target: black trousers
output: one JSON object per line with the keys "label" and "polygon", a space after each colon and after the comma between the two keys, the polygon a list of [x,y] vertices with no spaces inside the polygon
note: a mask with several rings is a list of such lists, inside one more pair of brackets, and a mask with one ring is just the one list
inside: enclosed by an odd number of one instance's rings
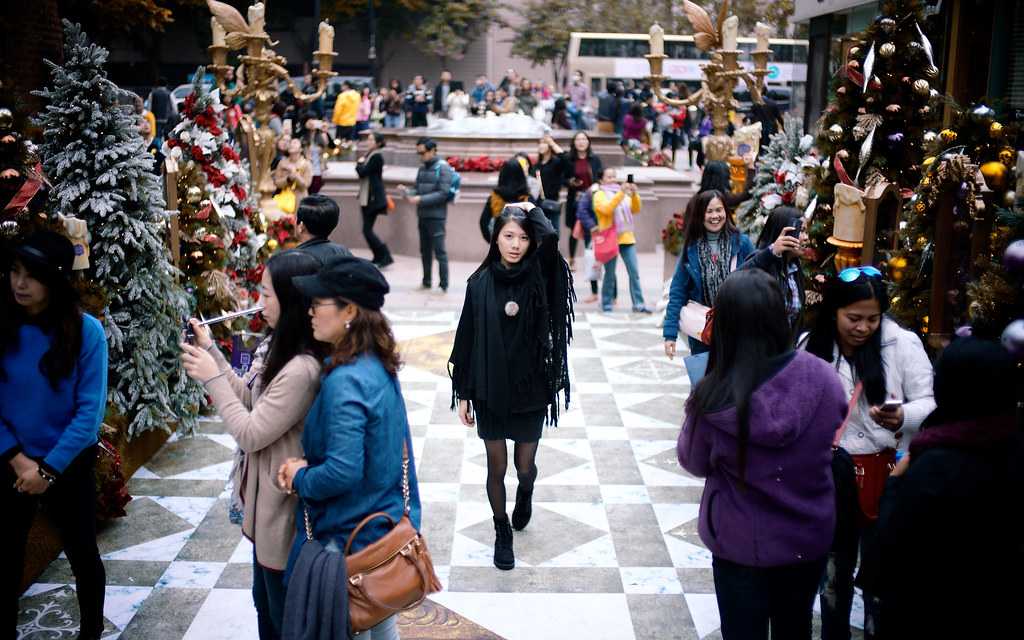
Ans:
{"label": "black trousers", "polygon": [[406,126],[415,127],[424,127],[428,126],[427,112],[411,112],[411,122]]}
{"label": "black trousers", "polygon": [[362,232],[369,248],[371,249],[373,262],[377,263],[390,261],[392,258],[390,251],[386,244],[376,235],[373,229],[377,217],[386,213],[386,209],[378,209],[371,211],[366,207],[362,207]]}
{"label": "black trousers", "polygon": [[28,533],[37,509],[42,507],[58,531],[75,577],[81,624],[79,639],[99,639],[104,627],[103,612],[106,576],[96,543],[96,501],[94,472],[97,448],[93,446],[82,452],[45,493],[31,496],[19,493],[14,489],[15,476],[9,464],[4,463],[0,481],[0,511],[5,521],[0,532],[0,581],[2,585],[2,610],[0,622],[0,638],[13,640],[17,635],[18,604]]}
{"label": "black trousers", "polygon": [[426,219],[420,218],[418,224],[421,254],[423,269],[423,277],[422,284],[426,287],[430,288],[432,280],[433,258],[436,257],[438,263],[439,279],[439,284],[442,289],[447,289],[449,284],[448,259],[445,246],[445,227],[446,221],[442,219]]}
{"label": "black trousers", "polygon": [[813,603],[825,564],[825,558],[805,563],[766,568],[744,566],[715,556],[713,560],[713,574],[720,615],[723,640],[768,640],[770,630],[771,640],[811,640]]}

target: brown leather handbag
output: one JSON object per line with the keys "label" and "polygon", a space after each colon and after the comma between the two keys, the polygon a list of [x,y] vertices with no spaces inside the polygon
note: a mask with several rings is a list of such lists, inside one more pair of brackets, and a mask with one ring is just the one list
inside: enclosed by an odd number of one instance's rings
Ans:
{"label": "brown leather handbag", "polygon": [[[348,577],[349,623],[354,634],[366,631],[398,612],[418,607],[428,595],[441,590],[442,586],[436,575],[426,541],[413,525],[409,517],[410,504],[408,444],[403,441],[402,482],[404,512],[397,524],[386,512],[376,512],[363,519],[354,529],[345,546],[344,552]],[[385,518],[391,523],[392,529],[378,540],[354,554],[350,554],[351,545],[364,526],[378,518]],[[305,518],[307,536],[312,540],[312,529],[307,510]]]}

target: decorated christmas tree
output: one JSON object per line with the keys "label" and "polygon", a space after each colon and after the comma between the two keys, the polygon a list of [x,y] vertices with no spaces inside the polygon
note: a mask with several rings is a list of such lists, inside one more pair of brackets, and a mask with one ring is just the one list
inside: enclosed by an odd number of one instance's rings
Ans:
{"label": "decorated christmas tree", "polygon": [[799,120],[787,114],[784,122],[785,130],[772,135],[764,154],[758,160],[758,167],[750,193],[751,197],[742,203],[737,210],[737,223],[742,230],[753,238],[757,238],[768,216],[774,208],[781,205],[807,207],[809,199],[809,190],[805,184],[807,176],[819,168],[817,157],[812,154],[813,137],[804,134],[803,127]]}
{"label": "decorated christmas tree", "polygon": [[40,226],[49,226],[50,222],[43,212],[47,195],[44,181],[41,175],[38,158],[27,135],[29,122],[14,95],[0,84],[0,239],[11,238]]}
{"label": "decorated christmas tree", "polygon": [[64,65],[49,63],[53,85],[37,93],[48,102],[37,123],[43,130],[42,158],[47,176],[53,185],[50,201],[52,212],[80,219],[91,235],[89,265],[82,280],[91,283],[91,308],[97,308],[109,342],[110,361],[107,422],[122,425],[128,436],[177,423],[179,429],[192,430],[202,398],[201,389],[183,374],[178,358],[183,318],[189,313],[187,296],[175,281],[176,269],[171,265],[165,238],[167,221],[161,184],[153,170],[153,159],[137,129],[135,116],[118,102],[120,91],[106,76],[107,50],[90,42],[79,26],[65,21]]}
{"label": "decorated christmas tree", "polygon": [[[939,74],[927,36],[922,0],[886,0],[882,5],[880,17],[860,35],[834,78],[832,100],[819,121],[816,145],[828,162],[827,169],[815,188],[819,204],[808,229],[815,258],[810,268],[812,276],[834,271],[833,257],[837,246],[848,248],[862,239],[842,235],[856,235],[858,215],[862,218],[864,189],[886,183],[894,184],[897,190],[909,189],[918,182],[924,155],[925,133],[937,119],[937,91],[932,87]],[[892,247],[894,225],[892,221],[882,221],[877,230],[877,248]],[[836,217],[845,233],[836,233]]]}

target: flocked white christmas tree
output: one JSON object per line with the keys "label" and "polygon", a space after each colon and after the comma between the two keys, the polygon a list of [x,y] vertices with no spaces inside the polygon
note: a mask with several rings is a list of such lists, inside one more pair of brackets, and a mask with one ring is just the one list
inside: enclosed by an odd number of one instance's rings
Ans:
{"label": "flocked white christmas tree", "polygon": [[785,130],[772,135],[764,154],[758,159],[757,170],[750,192],[751,197],[737,208],[737,222],[739,227],[754,239],[758,237],[771,211],[781,205],[806,207],[804,181],[807,170],[815,170],[819,164],[811,154],[813,139],[811,135],[806,135],[799,120],[787,115],[784,122]]}
{"label": "flocked white christmas tree", "polygon": [[106,76],[107,50],[90,42],[79,26],[64,20],[65,49],[63,66],[49,62],[53,86],[36,93],[49,103],[36,123],[44,130],[41,153],[46,173],[53,185],[51,204],[53,213],[76,216],[87,222],[91,236],[91,265],[84,275],[102,301],[102,319],[110,346],[108,408],[126,420],[128,436],[177,423],[179,429],[192,430],[202,401],[201,389],[183,374],[178,357],[183,317],[188,313],[187,297],[175,280],[176,270],[170,262],[165,236],[167,220],[160,181],[153,171],[153,159],[137,129],[137,119],[118,99],[121,92]]}

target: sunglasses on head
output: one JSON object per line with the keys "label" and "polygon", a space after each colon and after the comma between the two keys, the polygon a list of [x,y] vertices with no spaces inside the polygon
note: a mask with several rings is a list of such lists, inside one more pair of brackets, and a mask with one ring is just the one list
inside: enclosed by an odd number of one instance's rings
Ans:
{"label": "sunglasses on head", "polygon": [[860,266],[847,268],[841,271],[838,275],[839,279],[844,282],[849,283],[856,281],[862,275],[869,278],[881,278],[882,274],[878,269],[873,266]]}

